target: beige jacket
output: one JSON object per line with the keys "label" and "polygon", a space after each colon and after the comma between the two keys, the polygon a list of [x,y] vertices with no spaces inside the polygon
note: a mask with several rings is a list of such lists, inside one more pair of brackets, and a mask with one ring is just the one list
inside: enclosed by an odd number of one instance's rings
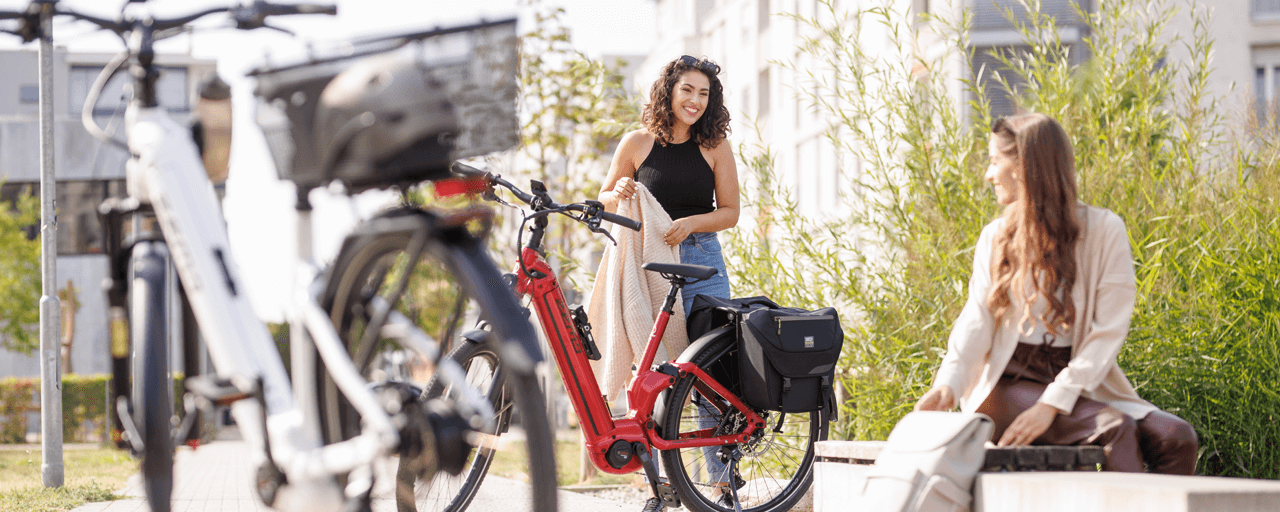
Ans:
{"label": "beige jacket", "polygon": [[[1071,341],[1072,357],[1070,362],[1046,388],[1039,401],[1069,413],[1080,395],[1106,403],[1137,419],[1142,419],[1157,407],[1140,398],[1115,360],[1127,334],[1136,296],[1136,281],[1129,240],[1123,221],[1111,211],[1079,203],[1082,232],[1076,250],[1078,276],[1072,291],[1077,317]],[[934,387],[947,385],[960,397],[961,410],[973,413],[985,400],[1002,374],[1017,346],[1019,335],[1010,318],[997,324],[985,304],[991,285],[990,266],[993,241],[1005,220],[999,219],[984,227],[976,247],[968,299],[948,339],[948,350],[936,375]]]}
{"label": "beige jacket", "polygon": [[[672,224],[672,220],[644,185],[637,183],[637,192],[632,198],[621,200],[616,213],[643,223],[640,232],[614,225],[610,233],[617,240],[617,245],[607,245],[600,264],[590,298],[588,316],[591,321],[593,333],[601,340],[602,359],[591,362],[602,391],[609,400],[616,400],[632,375],[631,366],[639,362],[671,284],[658,274],[641,269],[644,263],[680,263],[679,248],[667,245],[662,237]],[[688,345],[683,309],[677,301],[667,326],[654,362],[668,361],[680,354]]]}

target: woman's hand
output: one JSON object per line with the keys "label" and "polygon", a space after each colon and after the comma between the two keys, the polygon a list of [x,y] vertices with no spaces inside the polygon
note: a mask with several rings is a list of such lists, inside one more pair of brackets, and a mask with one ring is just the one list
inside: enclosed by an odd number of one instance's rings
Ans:
{"label": "woman's hand", "polygon": [[691,224],[688,218],[682,218],[674,221],[671,227],[664,234],[664,242],[671,246],[675,246],[679,244],[693,232]]}
{"label": "woman's hand", "polygon": [[1056,417],[1061,411],[1054,407],[1043,403],[1037,403],[1030,408],[1018,415],[1004,433],[998,443],[999,446],[1016,446],[1029,444],[1042,435],[1050,426]]}
{"label": "woman's hand", "polygon": [[944,385],[932,389],[920,398],[914,408],[917,411],[946,411],[955,407],[955,401],[954,394],[950,387]]}
{"label": "woman's hand", "polygon": [[631,177],[621,177],[615,184],[612,190],[617,196],[619,200],[629,199],[635,195],[637,189],[636,187],[636,183]]}

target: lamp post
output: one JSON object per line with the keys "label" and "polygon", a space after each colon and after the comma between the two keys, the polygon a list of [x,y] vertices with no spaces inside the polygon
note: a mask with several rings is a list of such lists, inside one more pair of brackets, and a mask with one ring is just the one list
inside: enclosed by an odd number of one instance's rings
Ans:
{"label": "lamp post", "polygon": [[36,25],[39,42],[39,98],[41,159],[40,195],[41,209],[41,258],[42,294],[40,302],[41,420],[42,459],[41,470],[43,484],[47,487],[61,487],[64,483],[61,361],[60,322],[60,304],[57,295],[57,241],[56,184],[54,171],[53,106],[53,54],[51,21],[56,0],[33,0],[28,8],[28,26]]}

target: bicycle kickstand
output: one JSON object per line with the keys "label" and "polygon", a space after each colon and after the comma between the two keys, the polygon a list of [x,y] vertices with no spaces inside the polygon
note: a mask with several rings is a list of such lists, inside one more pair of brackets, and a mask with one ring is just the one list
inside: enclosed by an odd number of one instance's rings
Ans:
{"label": "bicycle kickstand", "polygon": [[742,455],[740,451],[735,449],[729,461],[728,469],[728,473],[733,481],[728,487],[734,506],[734,512],[742,512],[742,507],[738,492],[739,485],[737,485],[738,475],[738,464]]}
{"label": "bicycle kickstand", "polygon": [[681,502],[674,488],[660,476],[657,465],[653,459],[647,446],[642,443],[637,442],[632,444],[633,452],[640,458],[642,466],[651,486],[655,497],[663,501],[665,507],[672,510],[681,507]]}

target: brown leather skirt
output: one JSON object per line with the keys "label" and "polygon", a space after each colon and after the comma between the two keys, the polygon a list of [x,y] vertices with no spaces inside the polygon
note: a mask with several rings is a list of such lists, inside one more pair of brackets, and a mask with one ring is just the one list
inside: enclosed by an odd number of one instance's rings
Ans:
{"label": "brown leather skirt", "polygon": [[[1142,472],[1145,464],[1151,472],[1194,475],[1198,444],[1194,429],[1184,420],[1166,412],[1157,410],[1138,422],[1109,405],[1081,396],[1069,414],[1059,414],[1049,428],[1031,444],[1038,445],[1102,445],[1107,456],[1106,470],[1117,471]],[[1053,347],[1043,344],[1019,343],[994,389],[977,410],[993,418],[995,426],[992,440],[997,442],[1017,416],[1035,404],[1046,388],[1071,361],[1071,347]]]}

